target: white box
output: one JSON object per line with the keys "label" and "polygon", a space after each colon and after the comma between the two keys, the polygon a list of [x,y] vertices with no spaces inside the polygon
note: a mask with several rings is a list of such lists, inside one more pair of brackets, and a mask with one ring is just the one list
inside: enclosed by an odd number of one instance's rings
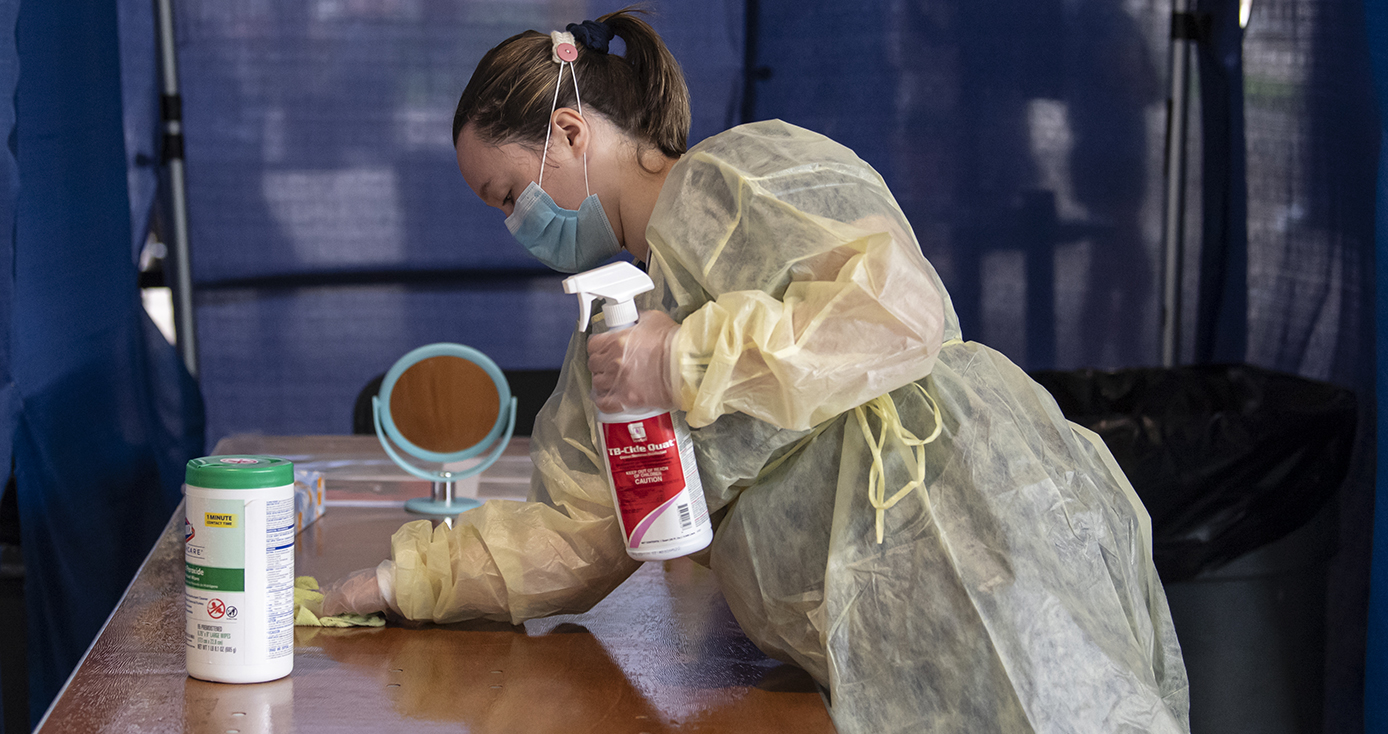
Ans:
{"label": "white box", "polygon": [[324,477],[321,472],[312,470],[303,470],[296,468],[294,490],[296,517],[296,534],[303,531],[306,527],[322,517],[325,511],[324,500]]}

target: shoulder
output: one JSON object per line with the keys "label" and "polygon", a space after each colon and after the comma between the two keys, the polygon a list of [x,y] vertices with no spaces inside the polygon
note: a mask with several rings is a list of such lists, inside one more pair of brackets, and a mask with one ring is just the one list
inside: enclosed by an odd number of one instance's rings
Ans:
{"label": "shoulder", "polygon": [[738,126],[698,142],[672,167],[657,204],[657,212],[666,216],[684,210],[748,206],[753,201],[791,206],[814,214],[829,214],[822,209],[838,197],[826,196],[827,191],[852,189],[871,196],[891,198],[884,180],[871,166],[856,155],[851,149],[821,134],[778,120],[770,120]]}
{"label": "shoulder", "polygon": [[833,142],[828,138],[816,132],[776,119],[771,119],[739,125],[705,139],[691,148],[689,152],[708,151],[718,151],[748,147],[765,147],[772,148],[791,143],[798,143],[802,144],[823,141]]}
{"label": "shoulder", "polygon": [[685,277],[683,291],[713,294],[756,288],[779,298],[789,280],[789,268],[795,263],[836,248],[864,233],[852,224],[874,215],[896,218],[901,214],[882,177],[847,147],[817,133],[776,120],[738,126],[694,145],[668,172],[645,232],[652,251],[663,260],[670,277]]}
{"label": "shoulder", "polygon": [[849,148],[819,133],[776,119],[772,119],[738,126],[712,136],[693,146],[679,162],[690,168],[711,165],[725,166],[747,177],[764,178],[792,172],[806,172],[824,166],[853,169],[872,178],[881,178]]}

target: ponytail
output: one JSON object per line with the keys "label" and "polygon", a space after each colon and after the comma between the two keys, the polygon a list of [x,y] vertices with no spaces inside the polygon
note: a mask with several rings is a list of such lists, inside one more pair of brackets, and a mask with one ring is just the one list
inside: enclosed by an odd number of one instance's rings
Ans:
{"label": "ponytail", "polygon": [[[630,7],[599,17],[598,22],[606,25],[626,46],[625,55],[619,56],[579,45],[579,55],[573,63],[584,108],[596,110],[638,143],[638,148],[654,148],[670,158],[685,154],[691,117],[687,87],[681,69],[655,30],[637,15],[646,11]],[[492,143],[516,142],[543,145],[560,67],[551,60],[551,37],[528,30],[505,40],[484,56],[460,98],[453,124],[453,144],[464,126],[473,124],[480,139]],[[578,109],[572,85],[560,85],[557,106]]]}
{"label": "ponytail", "polygon": [[686,152],[691,117],[687,85],[679,64],[654,29],[635,15],[630,8],[599,17],[599,22],[607,24],[626,45],[625,62],[630,68],[639,87],[635,102],[640,109],[635,122],[643,137],[668,157],[678,157]]}

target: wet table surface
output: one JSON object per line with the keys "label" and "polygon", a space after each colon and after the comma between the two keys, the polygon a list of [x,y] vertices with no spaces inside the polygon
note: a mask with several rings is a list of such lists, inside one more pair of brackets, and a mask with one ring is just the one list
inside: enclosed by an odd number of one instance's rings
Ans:
{"label": "wet table surface", "polygon": [[[804,672],[766,658],[742,634],[708,570],[685,559],[647,564],[589,613],[533,620],[520,626],[485,621],[444,626],[337,629],[296,627],[294,672],[283,680],[251,685],[215,684],[188,678],[183,662],[182,517],[180,505],[109,622],[47,715],[39,731],[340,732],[434,731],[620,734],[646,732],[834,732],[821,698]],[[328,504],[327,514],[298,534],[295,573],[325,580],[378,563],[389,554],[389,536],[400,524],[415,519],[400,506],[406,497],[429,494],[428,483],[411,479],[391,466],[373,437],[288,437],[234,436],[219,443],[214,453],[272,453],[324,471]],[[523,496],[529,482],[525,440],[517,440],[475,489],[478,498]]]}

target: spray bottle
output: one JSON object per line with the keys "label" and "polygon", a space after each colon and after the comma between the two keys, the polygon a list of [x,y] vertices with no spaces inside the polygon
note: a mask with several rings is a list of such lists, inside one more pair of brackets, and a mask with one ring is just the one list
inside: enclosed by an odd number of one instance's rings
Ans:
{"label": "spray bottle", "polygon": [[[597,412],[599,442],[629,555],[639,561],[666,560],[694,553],[708,546],[713,534],[688,428],[683,419],[666,410],[636,410],[619,413]],[[603,315],[609,333],[632,327],[640,318],[633,297],[654,288],[649,276],[627,262],[618,262],[564,279],[564,292],[580,296],[579,330],[587,330],[594,298],[604,298]]]}

